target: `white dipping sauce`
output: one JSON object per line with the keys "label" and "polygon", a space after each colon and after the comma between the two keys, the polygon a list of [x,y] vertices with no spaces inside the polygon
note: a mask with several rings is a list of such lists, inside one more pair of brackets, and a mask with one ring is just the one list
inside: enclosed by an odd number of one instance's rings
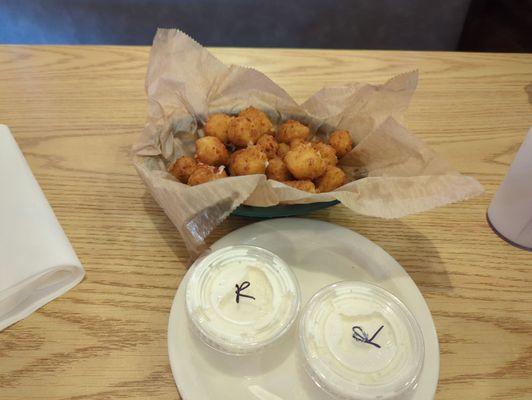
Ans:
{"label": "white dipping sauce", "polygon": [[300,322],[299,332],[302,351],[309,374],[322,389],[337,397],[347,399],[399,399],[414,388],[423,363],[424,350],[422,333],[413,316],[402,302],[385,290],[377,286],[362,282],[340,282],[321,289],[310,301],[306,307]]}
{"label": "white dipping sauce", "polygon": [[200,259],[192,266],[193,270],[186,289],[186,303],[188,315],[202,340],[210,346],[225,353],[238,355],[251,353],[261,349],[282,336],[292,325],[298,313],[300,300],[298,283],[292,271],[278,256],[264,249],[251,246],[230,246],[213,252]]}

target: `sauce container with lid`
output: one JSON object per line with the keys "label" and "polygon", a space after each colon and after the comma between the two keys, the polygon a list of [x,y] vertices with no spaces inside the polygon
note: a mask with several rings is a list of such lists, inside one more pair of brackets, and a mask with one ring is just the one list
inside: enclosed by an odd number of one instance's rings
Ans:
{"label": "sauce container with lid", "polygon": [[236,355],[243,355],[260,351],[277,340],[289,330],[298,315],[300,304],[300,291],[296,277],[288,266],[280,257],[269,251],[258,247],[241,245],[222,248],[208,254],[195,262],[192,267],[191,276],[186,287],[186,309],[195,331],[204,342],[211,347],[224,353]]}
{"label": "sauce container with lid", "polygon": [[424,345],[422,333],[413,315],[402,302],[389,292],[375,285],[363,282],[345,281],[330,285],[320,290],[310,299],[301,316],[299,327],[300,346],[306,370],[317,385],[335,398],[355,400],[383,399],[401,399],[407,397],[415,388],[422,368],[424,356]]}

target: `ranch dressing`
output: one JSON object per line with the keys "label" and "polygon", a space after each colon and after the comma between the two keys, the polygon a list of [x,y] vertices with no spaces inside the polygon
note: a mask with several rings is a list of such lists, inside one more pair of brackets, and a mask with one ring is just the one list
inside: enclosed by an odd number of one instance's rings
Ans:
{"label": "ranch dressing", "polygon": [[322,289],[311,299],[306,307],[300,322],[300,341],[306,369],[317,384],[332,395],[346,399],[398,399],[406,393],[414,388],[422,366],[424,351],[422,334],[413,316],[399,300],[382,288],[364,282],[341,282]]}
{"label": "ranch dressing", "polygon": [[299,289],[295,276],[282,259],[267,250],[251,246],[230,246],[213,252],[196,262],[193,266],[192,274],[186,288],[186,301],[187,311],[195,329],[203,341],[217,350],[234,355],[251,353],[261,349],[276,340],[288,330],[296,318],[299,308]]}

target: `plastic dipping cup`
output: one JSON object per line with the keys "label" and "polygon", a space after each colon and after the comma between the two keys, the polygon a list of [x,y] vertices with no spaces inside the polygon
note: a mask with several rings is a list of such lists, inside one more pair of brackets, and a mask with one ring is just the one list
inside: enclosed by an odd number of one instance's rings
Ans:
{"label": "plastic dipping cup", "polygon": [[215,251],[196,261],[192,267],[191,275],[186,288],[186,306],[189,317],[197,333],[206,344],[224,353],[236,355],[243,355],[259,351],[281,337],[292,325],[298,314],[300,303],[300,291],[295,275],[281,258],[267,250],[251,246],[230,246]]}
{"label": "plastic dipping cup", "polygon": [[330,394],[338,398],[362,400],[371,399],[398,399],[413,391],[422,367],[424,355],[424,345],[421,331],[413,315],[400,300],[382,288],[368,283],[344,281],[325,287],[315,294],[304,309],[299,328],[300,343],[306,370],[317,385]]}

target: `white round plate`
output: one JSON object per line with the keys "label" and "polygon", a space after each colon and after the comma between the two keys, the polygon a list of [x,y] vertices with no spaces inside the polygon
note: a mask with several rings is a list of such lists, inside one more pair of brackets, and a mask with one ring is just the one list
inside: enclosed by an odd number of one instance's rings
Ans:
{"label": "white round plate", "polygon": [[[377,245],[357,233],[330,223],[307,219],[287,218],[261,221],[236,230],[215,243],[213,249],[239,244],[255,245],[270,250],[284,259],[292,268],[300,283],[303,307],[313,294],[326,285],[343,280],[361,280],[374,283],[390,291],[405,303],[415,316],[423,333],[425,345],[424,365],[416,391],[408,400],[433,400],[439,375],[439,348],[436,332],[430,312],[420,292],[405,270],[393,258]],[[179,392],[184,400],[255,400],[331,400],[330,396],[317,387],[304,371],[298,351],[297,324],[278,342],[263,353],[242,357],[229,356],[218,352],[205,345],[191,331],[185,308],[185,287],[189,277],[187,272],[181,283],[173,302],[168,325],[168,345],[170,364]]]}

